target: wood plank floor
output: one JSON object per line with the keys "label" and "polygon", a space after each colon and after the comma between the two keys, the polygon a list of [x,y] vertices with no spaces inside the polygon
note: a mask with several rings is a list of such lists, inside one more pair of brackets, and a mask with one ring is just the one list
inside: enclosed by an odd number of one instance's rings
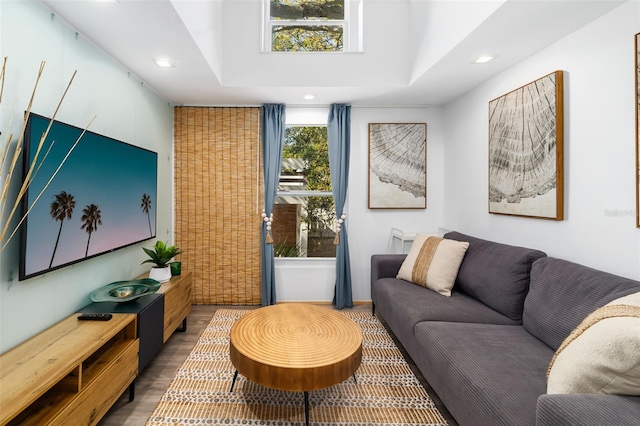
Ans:
{"label": "wood plank floor", "polygon": [[[159,352],[150,362],[137,378],[135,386],[135,398],[133,402],[128,402],[128,392],[125,392],[101,421],[98,426],[143,426],[155,408],[160,399],[170,384],[176,372],[189,354],[203,331],[209,323],[216,310],[220,308],[231,309],[256,309],[256,306],[193,305],[187,321],[187,332],[175,332]],[[411,368],[434,401],[442,414],[451,426],[458,426],[435,393],[426,382],[413,362],[396,340],[398,346],[407,360]],[[371,304],[361,304],[349,309],[355,311],[371,311]]]}

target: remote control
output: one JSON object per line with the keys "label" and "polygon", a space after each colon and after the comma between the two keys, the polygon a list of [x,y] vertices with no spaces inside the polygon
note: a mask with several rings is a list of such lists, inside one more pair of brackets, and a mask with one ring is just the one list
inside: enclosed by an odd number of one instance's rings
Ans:
{"label": "remote control", "polygon": [[80,320],[84,320],[103,321],[107,321],[111,319],[112,318],[112,314],[108,313],[82,313],[81,315],[77,317],[79,321]]}

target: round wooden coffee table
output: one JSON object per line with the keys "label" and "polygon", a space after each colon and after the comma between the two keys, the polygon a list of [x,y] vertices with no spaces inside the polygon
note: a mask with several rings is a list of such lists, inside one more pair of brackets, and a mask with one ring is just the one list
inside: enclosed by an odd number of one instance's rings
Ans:
{"label": "round wooden coffee table", "polygon": [[233,324],[230,334],[230,359],[236,370],[231,387],[232,392],[238,373],[250,380],[266,387],[282,390],[304,392],[305,406],[305,419],[307,426],[309,421],[308,392],[332,386],[345,380],[354,375],[361,362],[362,356],[362,334],[358,325],[344,315],[329,308],[306,304],[288,303],[260,308],[245,315]]}

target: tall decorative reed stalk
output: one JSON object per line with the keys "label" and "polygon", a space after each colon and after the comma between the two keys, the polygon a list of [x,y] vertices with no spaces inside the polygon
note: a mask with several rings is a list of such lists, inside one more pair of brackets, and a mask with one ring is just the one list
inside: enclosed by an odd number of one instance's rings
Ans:
{"label": "tall decorative reed stalk", "polygon": [[[24,196],[38,171],[41,164],[45,160],[55,141],[51,145],[39,162],[41,150],[62,103],[78,70],[74,72],[51,118],[46,131],[42,134],[33,159],[30,164],[20,189],[9,213],[5,219],[5,210],[8,205],[7,201],[10,186],[14,171],[23,150],[25,130],[39,81],[44,70],[45,61],[42,61],[36,79],[30,100],[24,114],[20,132],[6,172],[5,180],[0,193],[0,253],[5,249],[22,224],[33,207],[55,177],[95,118],[94,116],[69,150],[46,184],[28,207],[27,211],[20,219],[17,225],[10,231],[10,225]],[[0,171],[0,176],[5,174],[6,161],[9,156],[10,147],[14,137],[11,131],[11,125],[15,111],[15,103],[8,125],[7,135],[2,141]],[[0,74],[0,105],[2,100],[2,96],[6,75],[7,58],[5,56]]]}

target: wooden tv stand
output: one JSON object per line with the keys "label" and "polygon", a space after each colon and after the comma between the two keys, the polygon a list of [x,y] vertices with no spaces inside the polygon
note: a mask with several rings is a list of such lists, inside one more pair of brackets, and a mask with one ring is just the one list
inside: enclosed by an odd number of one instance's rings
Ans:
{"label": "wooden tv stand", "polygon": [[[137,335],[137,313],[114,313],[110,321],[78,321],[76,312],[53,326],[0,356],[0,425],[29,425],[72,424],[95,425],[133,382],[138,373],[140,341]],[[180,325],[186,330],[186,318],[191,310],[192,272],[184,272],[162,284],[158,292],[164,299],[163,344]]]}
{"label": "wooden tv stand", "polygon": [[175,330],[182,324],[182,331],[186,331],[186,325],[187,317],[191,310],[192,272],[184,272],[180,275],[171,277],[169,281],[162,284],[160,288],[157,292],[164,295],[164,328],[163,343],[165,343]]}
{"label": "wooden tv stand", "polygon": [[137,377],[139,341],[136,335],[136,314],[114,314],[110,321],[79,321],[77,312],[0,356],[0,424],[20,425],[78,424],[95,425]]}

